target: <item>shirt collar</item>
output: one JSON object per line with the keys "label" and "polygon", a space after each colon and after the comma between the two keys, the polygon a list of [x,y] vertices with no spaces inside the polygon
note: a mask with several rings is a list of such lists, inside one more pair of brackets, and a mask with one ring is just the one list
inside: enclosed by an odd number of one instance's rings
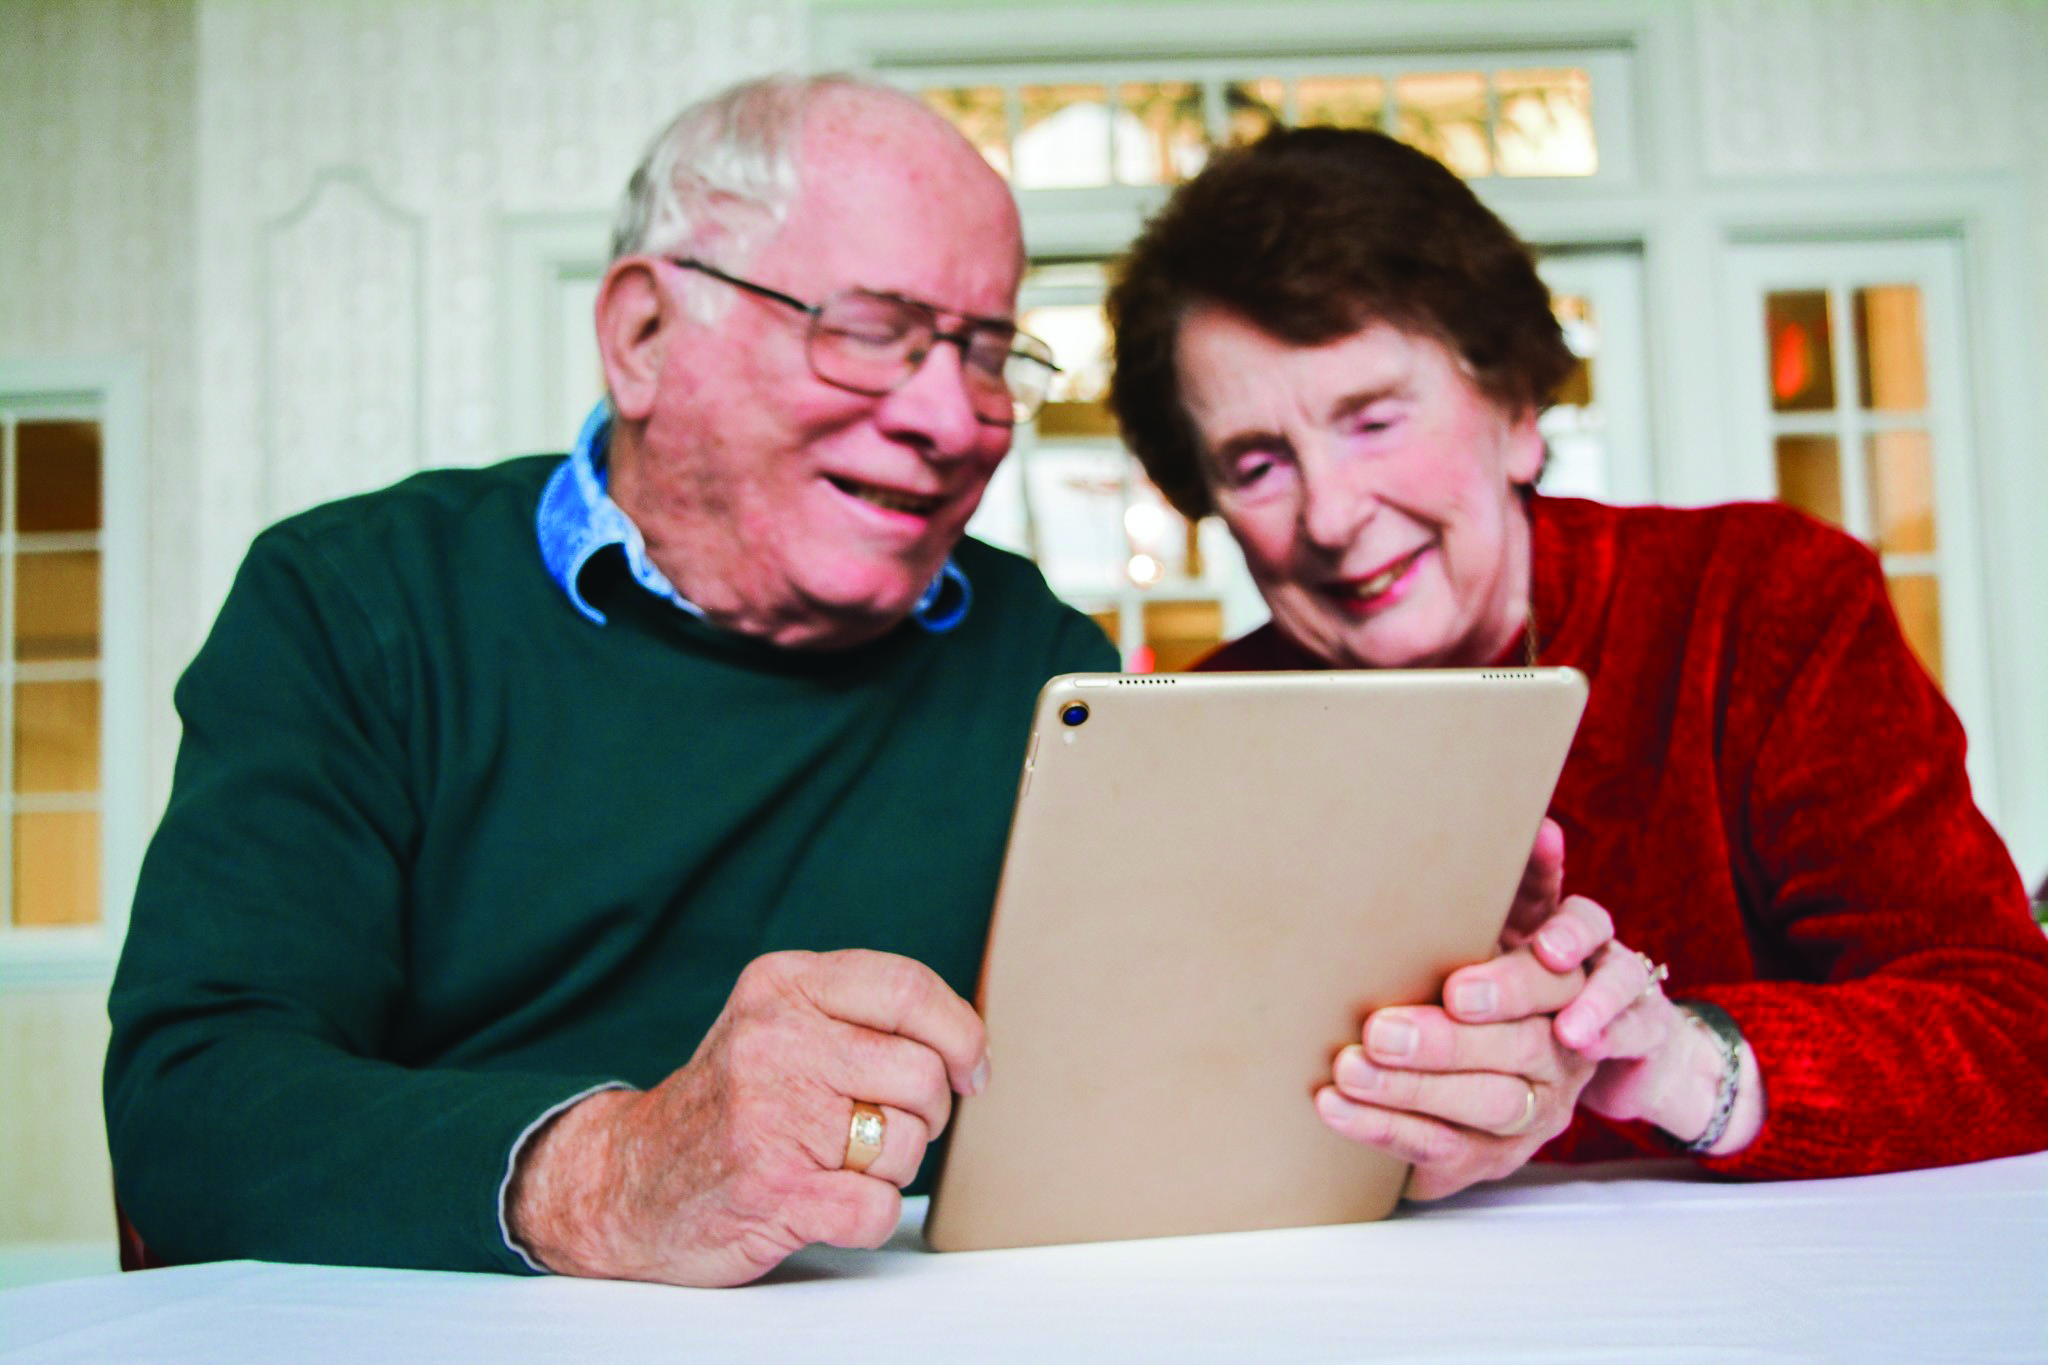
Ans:
{"label": "shirt collar", "polygon": [[[681,595],[649,557],[640,530],[608,494],[606,460],[612,417],[608,401],[601,400],[585,419],[572,450],[550,478],[541,495],[536,517],[539,551],[550,574],[578,612],[597,625],[606,624],[606,615],[589,603],[580,590],[580,574],[597,552],[613,545],[621,548],[632,577],[645,589],[703,620],[703,610]],[[965,617],[972,598],[971,584],[950,555],[912,609],[911,618],[930,633],[945,633],[957,627]]]}

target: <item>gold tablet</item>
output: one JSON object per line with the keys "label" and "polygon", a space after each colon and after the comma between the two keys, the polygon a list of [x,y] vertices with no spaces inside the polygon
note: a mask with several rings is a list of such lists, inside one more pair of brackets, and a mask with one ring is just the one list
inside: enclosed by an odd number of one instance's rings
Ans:
{"label": "gold tablet", "polygon": [[1393,1209],[1407,1174],[1402,1163],[1337,1137],[1318,1120],[1311,1098],[1372,1008],[1434,1000],[1449,970],[1490,957],[1585,704],[1586,679],[1571,668],[1129,676],[1068,674],[1048,682],[1038,700],[977,1001],[988,1027],[993,1078],[985,1094],[960,1102],[925,1231],[933,1247],[949,1251],[1373,1220]]}

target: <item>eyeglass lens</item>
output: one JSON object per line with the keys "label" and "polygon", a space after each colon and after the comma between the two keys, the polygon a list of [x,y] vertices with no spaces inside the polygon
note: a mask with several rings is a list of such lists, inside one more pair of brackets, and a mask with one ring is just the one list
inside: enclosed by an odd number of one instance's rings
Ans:
{"label": "eyeglass lens", "polygon": [[[892,391],[912,375],[941,336],[932,310],[911,300],[851,289],[830,296],[819,305],[811,327],[809,353],[813,368],[821,379],[853,390],[878,395]],[[1004,424],[1029,420],[1042,404],[1053,370],[1043,344],[1002,324],[971,320],[961,331],[944,335],[960,347],[963,380],[978,418]]]}

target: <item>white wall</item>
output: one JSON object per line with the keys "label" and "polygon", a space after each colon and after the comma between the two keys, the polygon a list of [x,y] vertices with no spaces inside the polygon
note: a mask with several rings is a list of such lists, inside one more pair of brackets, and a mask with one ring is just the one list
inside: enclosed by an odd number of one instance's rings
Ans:
{"label": "white wall", "polygon": [[[195,337],[195,5],[147,0],[58,3],[11,0],[0,22],[0,357],[36,359],[128,353],[143,356],[148,376],[149,525],[147,633],[150,781],[156,792],[166,788],[176,733],[169,689],[210,609],[196,594]],[[33,990],[0,999],[0,1250],[11,1244],[99,1244],[98,1265],[111,1264],[110,1182],[98,1097],[99,1058],[105,1043],[104,983]],[[0,1279],[23,1269],[0,1256]]]}
{"label": "white wall", "polygon": [[[270,518],[322,496],[373,485],[422,464],[475,464],[499,456],[505,239],[526,225],[608,209],[644,138],[681,102],[746,74],[804,64],[821,21],[867,4],[750,0],[0,0],[0,357],[140,351],[150,374],[149,806],[160,808],[177,739],[170,690],[216,608],[250,535]],[[2018,196],[2025,316],[2048,316],[2048,215],[2048,6],[2012,0],[1695,0],[1676,21],[1685,124],[1666,136],[1696,167],[1678,188],[1794,183],[1822,188],[1846,176],[1975,173]],[[0,1243],[104,1236],[103,1143],[95,1126],[98,992],[93,987],[10,998],[1,1013]],[[2024,419],[2005,432],[2007,469],[2037,467],[2048,360],[2026,326],[2006,335]],[[1346,2],[1333,15],[1388,9],[1443,24],[1450,43],[1486,36],[1457,30],[1490,5]],[[2048,488],[1995,489],[1991,532],[2012,540],[2035,520]],[[2039,637],[2048,626],[2014,618],[2048,583],[2010,583],[1993,628]],[[1155,2],[1130,7],[1184,30],[1215,8]],[[1041,11],[1018,5],[1016,26],[1030,32]],[[2032,655],[2048,679],[2048,640]]]}
{"label": "white wall", "polygon": [[1823,200],[1840,185],[1879,185],[1886,217],[1900,223],[1968,216],[1965,269],[1976,365],[1972,410],[1980,495],[1975,512],[1981,543],[1969,548],[1981,561],[1997,726],[2000,824],[2030,887],[2048,871],[2048,609],[2048,537],[2041,531],[2041,511],[2048,503],[2048,329],[2048,189],[2048,7],[2028,0],[1957,0],[1935,5],[1902,0],[1694,0],[1704,168],[1724,205],[1789,191]]}

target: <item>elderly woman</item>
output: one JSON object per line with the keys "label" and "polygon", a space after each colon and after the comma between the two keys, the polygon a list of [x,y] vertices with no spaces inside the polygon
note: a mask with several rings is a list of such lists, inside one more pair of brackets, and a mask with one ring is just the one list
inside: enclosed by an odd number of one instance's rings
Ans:
{"label": "elderly woman", "polygon": [[1776,505],[1628,510],[1534,493],[1546,453],[1536,420],[1573,366],[1526,248],[1451,172],[1381,134],[1301,128],[1222,155],[1178,193],[1138,241],[1108,302],[1117,345],[1112,406],[1144,468],[1183,514],[1224,519],[1273,613],[1270,624],[1223,648],[1202,666],[1238,670],[1573,665],[1591,679],[1591,697],[1530,870],[1533,884],[1563,876],[1564,909],[1518,953],[1452,975],[1441,1006],[1380,1010],[1315,1100],[1333,1130],[1418,1163],[1409,1194],[1429,1198],[1517,1168],[1537,1151],[1575,1161],[1686,1149],[1720,1173],[1808,1178],[1958,1162],[2048,1148],[2048,950],[2003,844],[1971,801],[1960,725],[1901,637],[1874,557],[1854,540]]}

